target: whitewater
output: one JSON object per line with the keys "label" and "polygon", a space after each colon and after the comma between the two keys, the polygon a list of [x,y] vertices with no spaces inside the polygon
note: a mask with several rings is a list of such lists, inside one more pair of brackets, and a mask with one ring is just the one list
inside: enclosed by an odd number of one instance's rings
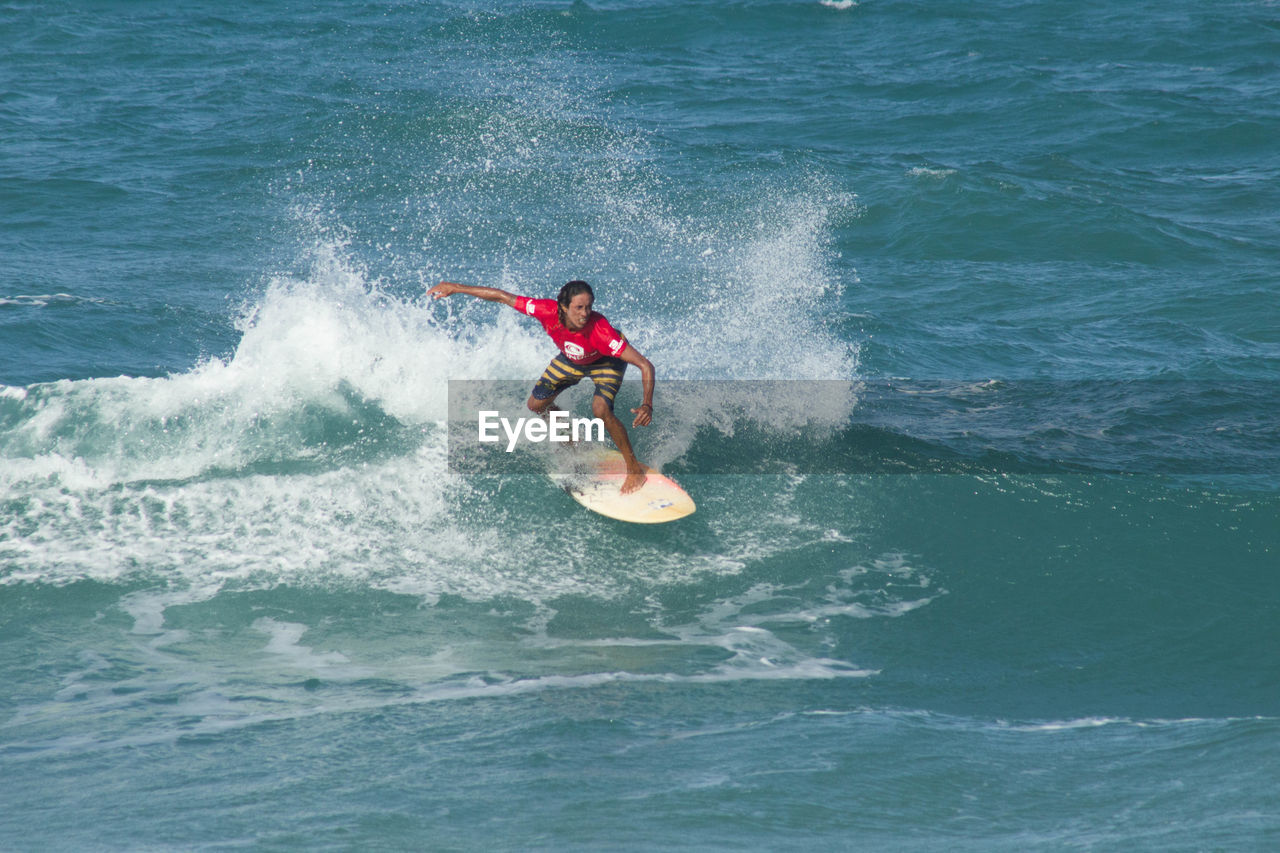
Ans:
{"label": "whitewater", "polygon": [[[1280,838],[1280,576],[1280,369],[1277,8],[1271,3],[924,4],[902,0],[449,3],[0,5],[0,562],[0,845],[4,850],[725,850],[1267,850]],[[654,426],[630,430],[640,457],[677,480],[699,504],[690,518],[648,529],[589,514],[551,482],[545,447],[471,455],[456,440],[485,410],[514,421],[555,348],[535,322],[498,304],[425,296],[442,278],[550,298],[567,279],[590,280],[600,309],[657,367]],[[589,388],[565,395],[572,415],[590,415]],[[632,373],[618,405],[640,396]]]}

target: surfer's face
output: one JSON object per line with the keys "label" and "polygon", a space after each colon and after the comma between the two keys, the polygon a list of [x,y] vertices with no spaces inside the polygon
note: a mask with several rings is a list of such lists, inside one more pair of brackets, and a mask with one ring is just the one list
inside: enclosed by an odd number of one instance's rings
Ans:
{"label": "surfer's face", "polygon": [[565,326],[572,331],[579,331],[584,328],[592,311],[593,299],[591,295],[586,293],[580,293],[572,298],[567,308],[564,308]]}

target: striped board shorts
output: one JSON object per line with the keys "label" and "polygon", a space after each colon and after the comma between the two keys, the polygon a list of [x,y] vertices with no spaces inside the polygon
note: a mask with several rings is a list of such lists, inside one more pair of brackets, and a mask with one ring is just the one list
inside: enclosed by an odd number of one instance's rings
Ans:
{"label": "striped board shorts", "polygon": [[535,385],[532,394],[535,399],[542,400],[551,398],[589,376],[595,385],[594,395],[604,398],[611,409],[614,398],[620,386],[627,363],[620,358],[605,356],[587,365],[575,365],[561,352],[547,367]]}

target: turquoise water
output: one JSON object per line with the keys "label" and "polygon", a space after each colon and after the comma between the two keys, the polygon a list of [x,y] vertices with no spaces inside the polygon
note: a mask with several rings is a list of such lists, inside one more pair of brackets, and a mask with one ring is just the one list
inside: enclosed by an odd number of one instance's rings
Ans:
{"label": "turquoise water", "polygon": [[[0,795],[0,850],[452,849],[1270,850],[1280,843],[1280,385],[1280,7],[1268,2],[613,2],[584,3],[0,3]],[[535,453],[498,468],[449,464],[450,379],[513,388],[512,412],[553,352],[537,325],[487,303],[423,298],[442,277],[544,296],[572,277],[594,283],[599,307],[658,367],[655,426],[632,433],[642,456],[676,477],[700,504],[694,517],[656,530],[588,515],[549,483]]]}

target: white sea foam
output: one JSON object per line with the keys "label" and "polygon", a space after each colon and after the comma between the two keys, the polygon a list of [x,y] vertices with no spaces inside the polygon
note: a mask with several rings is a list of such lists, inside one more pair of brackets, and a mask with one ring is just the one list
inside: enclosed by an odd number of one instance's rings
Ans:
{"label": "white sea foam", "polygon": [[[653,614],[659,636],[576,638],[549,635],[546,626],[555,613],[543,608],[511,637],[448,634],[445,645],[406,648],[400,639],[385,644],[339,633],[324,640],[309,639],[312,625],[264,614],[247,625],[221,625],[195,633],[166,624],[165,610],[175,606],[215,607],[208,587],[142,591],[126,595],[121,606],[135,618],[131,634],[148,642],[103,653],[87,650],[80,654],[81,667],[63,675],[63,688],[54,698],[61,727],[79,731],[74,737],[19,737],[20,749],[8,757],[19,761],[51,753],[99,751],[213,735],[243,727],[326,714],[346,714],[414,704],[488,700],[626,684],[710,684],[755,681],[862,679],[877,673],[825,655],[825,634],[761,627],[772,622],[784,627],[796,617],[785,612],[795,591],[756,586],[739,596],[711,603],[686,624],[663,626],[660,610]],[[840,574],[851,581],[876,575],[901,580],[922,576],[894,555]],[[20,708],[9,723],[12,732],[40,732],[51,708]],[[131,724],[141,712],[149,719],[145,729]],[[238,655],[224,654],[231,646],[243,650]],[[589,671],[583,671],[580,660],[591,660]],[[871,611],[849,612],[866,619]]]}
{"label": "white sea foam", "polygon": [[943,180],[956,174],[956,169],[929,167],[915,167],[907,171],[908,176],[919,178],[923,178],[935,180]]}
{"label": "white sea foam", "polygon": [[43,308],[52,305],[99,304],[106,304],[107,300],[101,298],[76,296],[72,294],[62,292],[53,294],[21,294],[5,297],[0,295],[0,306],[32,307]]}
{"label": "white sea foam", "polygon": [[1096,729],[1109,727],[1142,729],[1205,726],[1217,726],[1256,721],[1275,721],[1277,718],[1260,716],[1249,717],[1199,718],[1137,719],[1128,717],[1096,716],[1061,720],[1014,722],[999,722],[999,727],[1022,733],[1057,733]]}
{"label": "white sea foam", "polygon": [[289,667],[332,677],[336,674],[344,678],[363,677],[373,672],[371,668],[351,666],[349,658],[342,653],[336,651],[317,653],[309,646],[301,645],[300,640],[309,628],[304,624],[279,621],[269,617],[261,617],[253,623],[253,628],[270,636],[264,652],[284,659]]}

